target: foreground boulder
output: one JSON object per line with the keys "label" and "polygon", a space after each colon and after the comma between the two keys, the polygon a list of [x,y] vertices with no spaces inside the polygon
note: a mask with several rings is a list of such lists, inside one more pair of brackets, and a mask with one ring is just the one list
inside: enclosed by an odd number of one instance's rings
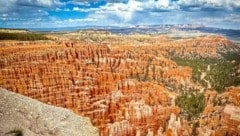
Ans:
{"label": "foreground boulder", "polygon": [[32,99],[9,91],[4,89],[0,88],[0,134],[1,136],[8,135],[11,133],[23,133],[24,136],[64,136],[68,135],[73,136],[97,136],[98,132],[97,128],[93,127],[90,121],[90,119],[76,115],[69,110],[57,107],[47,105]]}

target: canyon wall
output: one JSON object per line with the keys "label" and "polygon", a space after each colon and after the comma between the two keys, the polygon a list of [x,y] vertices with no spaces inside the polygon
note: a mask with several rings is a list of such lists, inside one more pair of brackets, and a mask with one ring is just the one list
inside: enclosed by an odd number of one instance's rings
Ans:
{"label": "canyon wall", "polygon": [[[180,108],[175,105],[175,99],[179,92],[179,88],[196,88],[197,86],[192,80],[192,68],[179,66],[167,57],[172,53],[187,56],[197,54],[203,57],[206,53],[214,57],[218,57],[217,48],[229,45],[228,41],[223,38],[217,39],[207,37],[183,41],[169,41],[164,37],[159,39],[154,39],[157,44],[144,44],[137,46],[130,44],[119,45],[87,43],[76,41],[60,41],[38,42],[17,42],[1,43],[0,52],[0,86],[12,91],[32,98],[51,105],[67,108],[72,110],[76,113],[83,116],[89,117],[94,125],[98,127],[100,135],[155,135],[176,135],[178,134],[191,135],[191,129],[187,124],[177,118],[180,113]],[[203,50],[199,50],[196,46],[198,45]],[[209,45],[202,48],[203,45]]]}

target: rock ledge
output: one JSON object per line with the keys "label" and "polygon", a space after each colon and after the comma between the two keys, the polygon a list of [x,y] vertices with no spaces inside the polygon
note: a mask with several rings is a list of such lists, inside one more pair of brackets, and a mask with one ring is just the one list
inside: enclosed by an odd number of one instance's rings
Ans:
{"label": "rock ledge", "polygon": [[40,102],[32,99],[9,91],[2,88],[0,88],[0,135],[3,136],[9,132],[17,129],[22,130],[25,136],[67,136],[65,135],[74,136],[98,136],[98,129],[92,126],[89,118],[79,116],[75,114],[71,111],[63,108],[47,105]]}

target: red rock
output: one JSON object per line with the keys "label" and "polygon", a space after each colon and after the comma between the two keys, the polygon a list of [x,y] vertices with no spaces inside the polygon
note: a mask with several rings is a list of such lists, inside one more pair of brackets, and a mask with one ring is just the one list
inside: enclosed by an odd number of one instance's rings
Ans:
{"label": "red rock", "polygon": [[[171,114],[178,116],[180,112],[180,108],[174,105],[174,100],[176,96],[174,88],[178,88],[182,86],[191,87],[195,84],[192,83],[192,69],[188,67],[180,67],[173,61],[166,58],[171,52],[180,55],[188,57],[192,54],[196,54],[200,56],[208,54],[207,56],[218,57],[217,50],[232,45],[229,41],[222,37],[204,37],[195,39],[180,41],[171,41],[163,36],[151,38],[148,42],[135,46],[134,43],[114,43],[111,45],[103,45],[66,40],[46,42],[18,42],[0,43],[0,85],[7,89],[30,97],[46,103],[71,109],[79,115],[90,117],[94,125],[99,128],[100,135],[158,135],[163,135],[161,128],[168,124]],[[191,134],[187,123],[181,122],[180,128],[175,125],[169,125],[172,127],[167,128],[165,135],[180,134]],[[230,99],[234,104],[239,105],[239,97],[234,95],[238,92],[233,90],[229,92]],[[217,120],[213,119],[209,126],[215,126]],[[214,97],[211,93],[205,97],[209,97],[210,103]],[[165,86],[174,86],[171,93]],[[206,113],[211,113],[211,108]]]}

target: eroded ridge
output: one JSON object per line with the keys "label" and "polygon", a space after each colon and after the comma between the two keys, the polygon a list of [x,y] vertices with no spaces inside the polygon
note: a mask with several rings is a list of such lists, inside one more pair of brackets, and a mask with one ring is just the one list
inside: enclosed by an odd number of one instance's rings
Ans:
{"label": "eroded ridge", "polygon": [[[154,45],[151,40],[143,44],[138,46],[131,44],[101,44],[70,41],[29,42],[19,42],[1,43],[0,54],[0,85],[5,88],[48,104],[72,109],[77,114],[90,117],[93,124],[99,128],[100,135],[164,135],[162,134],[171,135],[192,135],[192,128],[184,118],[179,118],[180,108],[175,105],[175,100],[182,89],[188,90],[192,88],[197,89],[202,89],[202,87],[192,81],[192,68],[180,66],[170,59],[171,54],[188,58],[195,56],[202,57],[207,53],[210,57],[216,58],[221,57],[218,53],[218,50],[222,50],[232,45],[229,41],[221,37],[204,37],[193,40],[183,40],[171,41],[161,36]],[[224,119],[228,121],[229,112],[224,112]],[[227,109],[233,109],[228,106]]]}

